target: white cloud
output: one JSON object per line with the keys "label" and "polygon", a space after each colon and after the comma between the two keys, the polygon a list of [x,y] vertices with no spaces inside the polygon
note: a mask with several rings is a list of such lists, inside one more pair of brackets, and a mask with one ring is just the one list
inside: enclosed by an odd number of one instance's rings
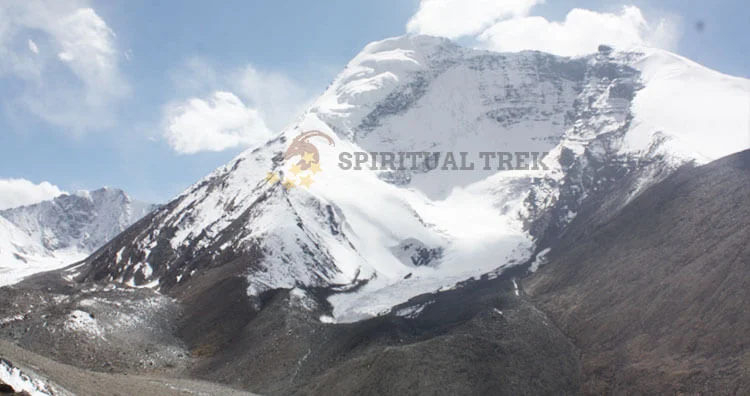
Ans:
{"label": "white cloud", "polygon": [[173,85],[179,95],[204,95],[209,92],[217,90],[228,90],[233,87],[225,80],[228,73],[219,73],[216,66],[207,59],[200,57],[192,57],[185,60],[182,65],[178,69],[171,71],[170,76]]}
{"label": "white cloud", "polygon": [[[261,143],[293,121],[293,117],[302,111],[309,101],[310,95],[295,81],[281,73],[261,71],[251,65],[226,70],[216,67],[206,59],[192,58],[186,61],[182,68],[172,73],[172,79],[179,96],[190,98],[177,100],[168,106],[165,113],[163,135],[174,150],[182,154],[191,154],[203,151],[221,151],[229,148],[250,146]],[[233,114],[228,118],[223,118],[220,114]]]}
{"label": "white cloud", "polygon": [[309,95],[299,84],[283,74],[274,72],[261,72],[251,65],[249,65],[229,77],[236,82],[237,94],[253,106],[257,108],[273,131],[279,131],[288,124],[292,122],[294,116],[301,112],[308,101]]}
{"label": "white cloud", "polygon": [[0,210],[21,206],[34,204],[43,201],[52,199],[64,193],[62,190],[46,181],[37,184],[25,179],[0,179]]}
{"label": "white cloud", "polygon": [[[17,88],[6,96],[5,105],[15,112],[21,108],[52,124],[79,132],[107,127],[113,124],[116,103],[128,95],[130,88],[119,67],[121,53],[116,49],[115,34],[106,23],[89,5],[87,0],[75,0],[63,2],[48,0],[6,0],[0,3],[0,78],[14,79],[20,82],[13,85]],[[52,50],[40,53],[39,47]],[[27,43],[28,50],[22,47],[23,40]],[[27,38],[30,33],[34,35],[34,41]]]}
{"label": "white cloud", "polygon": [[534,5],[544,2],[541,0],[422,0],[418,12],[408,21],[407,28],[408,33],[414,33],[455,38],[479,33],[500,19],[511,17],[526,16]]}
{"label": "white cloud", "polygon": [[29,50],[36,54],[40,53],[37,45],[32,39],[28,39],[28,44]]}
{"label": "white cloud", "polygon": [[164,136],[171,147],[180,154],[192,154],[204,151],[221,151],[231,148],[248,146],[262,143],[272,135],[257,110],[245,106],[241,99],[229,92],[216,91],[206,99],[192,98],[185,101],[168,105],[165,114]]}
{"label": "white cloud", "polygon": [[484,47],[497,51],[517,51],[529,49],[543,51],[565,56],[582,55],[595,52],[600,44],[611,45],[619,49],[625,49],[637,46],[645,46],[672,49],[677,45],[678,36],[677,24],[674,20],[663,18],[655,22],[649,22],[638,7],[626,6],[618,14],[597,12],[581,9],[574,9],[568,13],[563,22],[555,22],[536,16],[511,19],[499,22],[482,33],[478,38]]}
{"label": "white cloud", "polygon": [[617,13],[606,13],[583,9],[572,9],[562,22],[552,21],[540,16],[530,16],[535,6],[542,4],[545,0],[422,0],[418,12],[408,21],[407,32],[447,37],[453,39],[470,36],[475,38],[480,47],[498,51],[538,50],[565,56],[583,55],[595,52],[600,44],[607,44],[619,49],[625,49],[640,46],[674,49],[679,39],[678,21],[673,16],[650,20],[636,6],[625,6]]}

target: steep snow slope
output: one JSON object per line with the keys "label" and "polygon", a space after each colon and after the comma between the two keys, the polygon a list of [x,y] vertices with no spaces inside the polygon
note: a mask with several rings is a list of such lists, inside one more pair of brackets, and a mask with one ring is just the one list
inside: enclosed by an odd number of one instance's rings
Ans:
{"label": "steep snow slope", "polygon": [[17,282],[24,277],[37,272],[57,268],[81,259],[85,258],[85,254],[66,251],[54,255],[9,221],[0,216],[0,286]]}
{"label": "steep snow slope", "polygon": [[17,368],[12,366],[3,360],[0,360],[0,382],[11,386],[13,390],[19,393],[24,392],[30,396],[53,396],[58,394],[54,388],[40,380],[32,378],[26,373]]}
{"label": "steep snow slope", "polygon": [[[447,40],[422,36],[407,36],[369,44],[298,121],[266,145],[248,151],[204,179],[89,258],[75,273],[81,279],[107,280],[157,287],[164,291],[202,276],[206,269],[237,261],[245,264],[250,296],[275,288],[322,287],[336,292],[329,298],[336,321],[349,321],[383,312],[414,295],[447,287],[465,279],[499,271],[526,260],[562,232],[585,200],[607,192],[627,175],[637,181],[617,203],[620,207],[682,164],[708,159],[747,147],[749,81],[719,75],[663,51],[601,53],[574,59],[535,52],[495,53],[463,48]],[[423,166],[395,170],[339,169],[340,152],[465,152],[475,164],[474,170],[430,170]],[[332,137],[333,145],[315,137],[322,169],[309,188],[286,188],[273,179],[267,180],[268,173],[300,182],[291,172],[292,161],[284,161],[283,153],[296,136],[308,130],[318,130]],[[484,152],[548,152],[545,170],[497,171],[495,159],[487,171],[477,153]],[[713,120],[723,127],[719,135],[707,134],[704,128]],[[711,101],[704,100],[706,85],[711,85]],[[679,85],[680,99],[670,98]],[[678,117],[680,107],[689,111]]]}
{"label": "steep snow slope", "polygon": [[746,79],[723,75],[675,54],[664,51],[648,49],[643,56],[635,60],[634,67],[641,71],[644,86],[633,102],[634,121],[624,140],[628,148],[638,150],[648,145],[652,134],[658,131],[678,138],[683,153],[691,154],[705,163],[742,150],[750,145],[750,82]]}
{"label": "steep snow slope", "polygon": [[93,191],[82,191],[73,195],[63,195],[51,200],[32,205],[0,211],[0,286],[16,282],[24,277],[37,272],[54,269],[81,260],[121,232],[130,225],[155,208],[155,206],[132,200],[122,191],[117,189],[105,188]]}

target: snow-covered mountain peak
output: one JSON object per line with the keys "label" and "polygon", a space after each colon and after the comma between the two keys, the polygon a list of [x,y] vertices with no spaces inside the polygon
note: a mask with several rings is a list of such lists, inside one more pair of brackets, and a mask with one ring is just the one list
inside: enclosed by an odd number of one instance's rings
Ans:
{"label": "snow-covered mountain peak", "polygon": [[0,250],[0,271],[7,272],[0,284],[6,284],[38,271],[52,269],[81,260],[113,238],[143,216],[153,210],[157,206],[133,200],[121,189],[103,188],[92,191],[79,191],[73,194],[64,194],[49,201],[0,211],[0,241],[5,244]]}
{"label": "snow-covered mountain peak", "polygon": [[[602,52],[579,58],[566,58],[538,52],[499,53],[463,48],[447,40],[423,36],[404,36],[367,45],[298,121],[266,145],[249,150],[205,178],[91,257],[77,272],[79,279],[105,280],[156,287],[166,291],[201,277],[219,265],[240,265],[252,296],[274,288],[315,287],[355,291],[330,296],[337,320],[353,320],[381,312],[410,297],[524,262],[562,231],[589,198],[609,192],[616,183],[629,182],[633,189],[619,201],[622,205],[684,163],[747,147],[747,96],[747,81],[706,72],[663,52]],[[466,152],[475,166],[473,170],[371,169],[369,162],[359,170],[339,166],[340,154],[359,152],[448,152]],[[315,143],[322,172],[301,174],[290,166],[300,158],[284,161],[284,153],[297,136],[314,129],[330,137]],[[498,170],[496,160],[488,170],[480,160],[478,152],[545,153],[545,170]],[[726,140],[717,142],[706,137],[707,120],[719,119]],[[710,82],[715,83],[711,103],[704,101],[702,89]],[[306,176],[313,177],[304,188],[299,185]],[[295,187],[279,184],[288,179]]]}
{"label": "snow-covered mountain peak", "polygon": [[750,147],[750,80],[729,76],[707,68],[681,56],[664,50],[654,49],[644,49],[641,56],[633,60],[633,66],[640,71],[644,87],[633,100],[634,125],[625,137],[625,146],[634,151],[641,150],[647,147],[655,134],[666,134],[680,141],[679,151],[686,155],[692,155],[701,162],[713,160]]}
{"label": "snow-covered mountain peak", "polygon": [[75,248],[84,251],[90,251],[104,244],[135,221],[151,211],[155,206],[133,200],[121,189],[103,188],[94,191],[80,192],[72,195],[64,194],[51,200],[32,205],[0,211],[0,214],[28,234],[40,238],[45,248],[53,250]]}
{"label": "snow-covered mountain peak", "polygon": [[[310,110],[340,135],[353,140],[368,150],[407,151],[432,146],[444,149],[457,149],[455,142],[460,139],[465,147],[470,145],[466,138],[486,144],[491,141],[482,131],[482,125],[473,124],[472,102],[493,100],[498,93],[509,95],[496,87],[505,84],[523,89],[528,93],[542,93],[545,103],[524,103],[540,109],[552,103],[544,84],[554,84],[558,77],[575,89],[575,82],[594,88],[585,73],[595,74],[599,84],[613,82],[604,98],[608,103],[593,104],[594,108],[605,106],[633,106],[633,126],[624,137],[622,151],[640,154],[653,144],[654,134],[663,133],[682,141],[680,149],[684,155],[702,159],[716,159],[750,145],[750,136],[734,132],[750,123],[750,87],[746,79],[723,75],[666,50],[650,48],[635,48],[624,51],[605,51],[577,58],[558,57],[534,51],[515,53],[499,53],[464,48],[446,39],[417,35],[407,35],[368,44],[347,66]],[[418,125],[381,125],[382,118],[396,116],[407,111]],[[685,113],[706,112],[706,108],[720,120],[718,125],[713,117],[684,117]],[[491,85],[471,77],[494,73]],[[569,124],[558,130],[549,127],[551,137],[564,134]],[[410,107],[419,102],[428,116],[420,119],[417,108]],[[624,77],[632,77],[638,84],[615,83]],[[450,113],[469,110],[462,120]],[[494,110],[501,117],[511,106]],[[605,133],[611,130],[588,130],[589,133]],[[528,151],[529,141],[518,142]],[[460,95],[468,90],[478,95]],[[513,111],[523,111],[524,107],[516,106]],[[442,99],[423,98],[426,94]],[[715,133],[709,134],[704,131],[714,129]]]}
{"label": "snow-covered mountain peak", "polygon": [[461,52],[460,47],[447,40],[424,36],[404,36],[369,44],[346,67],[336,78],[327,90],[310,109],[310,113],[317,113],[323,119],[334,125],[336,130],[343,136],[353,139],[355,130],[369,112],[374,110],[374,105],[382,101],[396,88],[413,80],[415,73],[423,72],[431,67],[430,56],[444,52],[442,48],[449,47],[445,52]]}

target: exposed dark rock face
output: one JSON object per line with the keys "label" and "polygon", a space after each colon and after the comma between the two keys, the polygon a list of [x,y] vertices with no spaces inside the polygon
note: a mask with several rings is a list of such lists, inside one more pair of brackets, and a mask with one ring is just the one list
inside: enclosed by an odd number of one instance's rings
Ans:
{"label": "exposed dark rock face", "polygon": [[0,382],[0,395],[5,396],[31,396],[28,392],[24,391],[18,392],[11,386],[6,384],[1,381]]}
{"label": "exposed dark rock face", "polygon": [[750,192],[750,152],[743,152],[698,168],[685,167],[643,194],[613,218],[609,219],[610,202],[606,199],[591,202],[552,248],[548,264],[524,283],[536,302],[573,340],[582,352],[584,394],[741,394],[750,388],[750,312],[746,309],[750,296],[750,221],[750,206],[746,203]]}

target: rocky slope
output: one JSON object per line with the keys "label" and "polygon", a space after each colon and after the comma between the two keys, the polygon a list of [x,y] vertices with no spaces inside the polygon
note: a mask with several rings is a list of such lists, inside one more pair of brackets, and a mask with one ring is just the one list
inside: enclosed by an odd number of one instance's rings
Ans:
{"label": "rocky slope", "polygon": [[[86,371],[69,365],[61,364],[45,357],[24,350],[12,344],[0,340],[0,354],[3,358],[0,362],[0,384],[6,381],[16,392],[18,396],[37,396],[106,395],[117,396],[146,395],[182,396],[189,395],[210,395],[253,396],[253,394],[213,384],[192,380],[102,373]],[[0,390],[0,395],[5,395]],[[9,363],[6,359],[14,363]]]}
{"label": "rocky slope", "polygon": [[607,196],[586,202],[576,218],[543,257],[512,267],[496,277],[490,275],[460,283],[450,290],[420,295],[380,316],[351,323],[325,323],[319,318],[330,314],[329,290],[296,288],[263,293],[257,301],[247,298],[248,277],[237,275],[242,260],[207,269],[198,280],[172,289],[172,299],[148,289],[74,282],[65,277],[72,272],[38,274],[17,285],[0,289],[2,334],[22,347],[88,370],[127,373],[154,378],[192,378],[219,383],[264,394],[444,394],[467,393],[518,394],[741,394],[748,385],[748,314],[743,305],[748,298],[748,226],[745,215],[750,209],[743,199],[750,191],[750,150],[700,167],[687,165],[645,191],[613,216],[609,209],[632,186],[628,177]]}
{"label": "rocky slope", "polygon": [[570,226],[561,240],[553,245],[545,265],[523,284],[533,299],[572,340],[582,351],[582,391],[587,394],[743,394],[750,386],[750,313],[745,306],[750,299],[750,250],[747,245],[750,235],[750,207],[746,199],[750,193],[750,151],[745,151],[696,169],[682,169],[638,197],[619,214],[609,219],[607,201],[592,202]]}

